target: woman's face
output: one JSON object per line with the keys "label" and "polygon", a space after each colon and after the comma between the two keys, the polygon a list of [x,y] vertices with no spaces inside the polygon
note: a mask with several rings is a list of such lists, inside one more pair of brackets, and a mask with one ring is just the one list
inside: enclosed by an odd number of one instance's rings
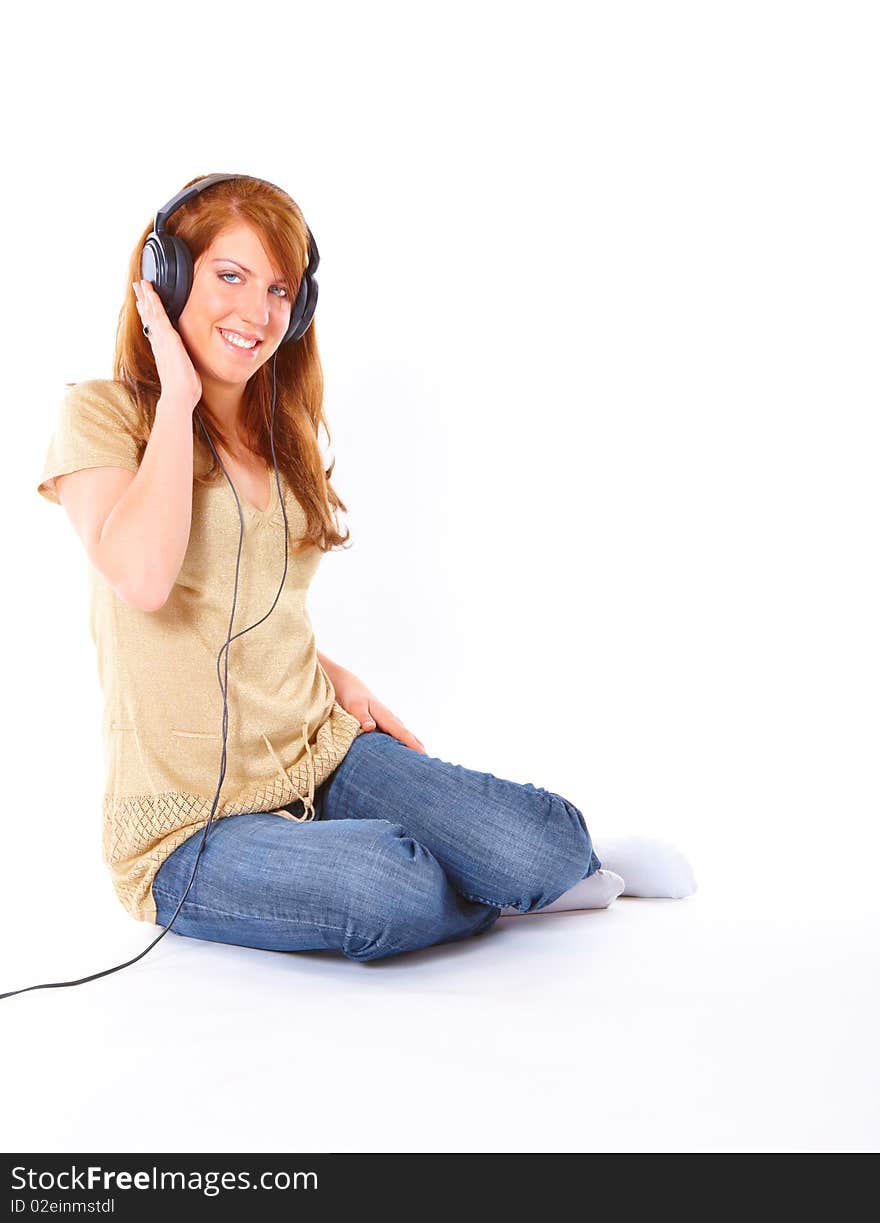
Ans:
{"label": "woman's face", "polygon": [[[289,325],[292,303],[292,288],[276,276],[257,233],[245,223],[239,223],[222,231],[194,263],[192,289],[178,323],[178,329],[201,380],[206,394],[243,389],[249,378],[277,349]],[[236,333],[239,338],[248,341],[256,337],[258,341],[254,347],[239,347],[223,331]]]}

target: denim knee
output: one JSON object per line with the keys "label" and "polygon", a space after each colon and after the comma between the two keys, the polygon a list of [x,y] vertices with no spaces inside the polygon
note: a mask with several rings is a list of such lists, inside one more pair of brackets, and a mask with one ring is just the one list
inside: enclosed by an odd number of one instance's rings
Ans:
{"label": "denim knee", "polygon": [[[383,821],[385,829],[362,853],[345,880],[346,906],[342,952],[350,960],[366,961],[422,948],[475,932],[496,915],[479,911],[455,894],[441,865],[431,852],[413,837],[397,822]],[[463,915],[463,908],[472,911]]]}
{"label": "denim knee", "polygon": [[545,804],[540,822],[529,826],[538,830],[537,839],[524,836],[511,838],[509,854],[519,853],[519,861],[509,861],[507,868],[518,896],[504,901],[523,912],[532,911],[551,903],[581,880],[592,874],[602,866],[595,853],[584,816],[577,807],[561,795],[541,789],[537,789]]}

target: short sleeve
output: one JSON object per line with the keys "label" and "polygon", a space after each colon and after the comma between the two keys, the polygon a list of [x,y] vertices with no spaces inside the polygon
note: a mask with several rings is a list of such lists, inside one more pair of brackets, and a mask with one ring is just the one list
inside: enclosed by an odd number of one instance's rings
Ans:
{"label": "short sleeve", "polygon": [[64,394],[44,463],[37,490],[49,502],[60,504],[55,485],[55,476],[81,469],[103,466],[115,466],[137,471],[139,467],[138,412],[136,401],[124,383],[113,380],[95,379],[76,383]]}

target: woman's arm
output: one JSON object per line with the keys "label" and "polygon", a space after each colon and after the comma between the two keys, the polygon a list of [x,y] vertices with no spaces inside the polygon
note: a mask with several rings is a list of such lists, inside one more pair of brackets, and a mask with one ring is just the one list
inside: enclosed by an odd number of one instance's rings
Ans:
{"label": "woman's arm", "polygon": [[338,666],[325,655],[318,651],[317,656],[320,664],[329,677],[335,688],[337,685],[336,681],[337,677],[345,669]]}
{"label": "woman's arm", "polygon": [[179,572],[187,549],[191,526],[193,491],[193,409],[186,399],[173,400],[161,394],[157,403],[153,427],[137,473],[104,521],[97,543],[98,567],[117,576],[118,586],[130,592],[129,601],[145,610],[157,611],[167,599]]}

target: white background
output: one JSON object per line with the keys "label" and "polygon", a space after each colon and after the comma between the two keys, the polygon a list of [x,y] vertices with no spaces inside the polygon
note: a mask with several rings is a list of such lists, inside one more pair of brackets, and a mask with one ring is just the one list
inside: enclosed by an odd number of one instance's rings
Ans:
{"label": "white background", "polygon": [[[394,965],[395,998],[344,958],[307,961],[169,937],[136,966],[74,989],[34,992],[0,1003],[22,1096],[9,1149],[114,1150],[797,1149],[870,1148],[879,1131],[868,1096],[809,1126],[793,1092],[817,1077],[816,1049],[859,1049],[853,1027],[876,1011],[878,669],[877,622],[878,41],[870,3],[577,3],[159,4],[147,7],[83,4],[17,11],[4,83],[3,326],[8,557],[2,615],[6,679],[0,909],[4,944],[1,991],[98,972],[140,952],[158,931],[124,914],[101,860],[101,695],[89,636],[85,557],[64,512],[35,491],[65,382],[108,376],[130,250],[155,210],[195,174],[236,171],[268,177],[297,198],[320,246],[318,333],[335,472],[354,546],[323,558],[309,601],[320,650],[360,675],[438,757],[565,793],[597,835],[637,832],[673,840],[691,857],[701,890],[687,902],[624,902],[632,942],[592,967],[606,936],[595,918],[511,918],[503,955],[483,942]],[[684,938],[696,912],[715,913],[742,970],[722,1005],[735,1037],[705,1063],[680,1020],[699,1011],[701,983],[731,981],[708,946],[657,1049],[657,1024],[633,1040],[649,1075],[673,1074],[656,1098],[684,1100],[677,1121],[640,1099],[645,1079],[624,1080],[625,1045],[608,1057],[605,1123],[591,1111],[599,1044],[607,1050],[669,974],[640,987],[639,966]],[[558,1009],[522,1011],[524,989],[538,1008],[548,955],[558,956],[546,987],[574,981],[577,1066],[556,1080],[522,1068],[536,1047],[515,1029],[500,1065],[480,1044],[461,1053],[498,1077],[467,1092],[436,1064],[438,1031],[481,1040],[529,1013],[533,1037],[551,1034]],[[308,1026],[314,1082],[296,1076],[275,1113],[191,1113],[193,1083],[234,1073],[252,1091],[247,1059],[263,1020],[276,1029],[274,1054],[291,1059]],[[781,1035],[773,1065],[816,1005],[841,1003],[780,1088],[786,1107],[753,1109],[741,1075],[755,1062],[739,1045],[747,1000]],[[435,1069],[421,1129],[392,1084],[400,1048],[417,1046]],[[765,994],[794,961],[804,969],[796,1004]],[[378,1042],[354,1059],[366,1081],[332,1059],[365,1031]],[[64,1065],[39,1089],[28,1078],[50,1048]],[[716,1102],[742,1091],[742,1107],[698,1109],[683,1079]],[[373,1080],[397,1103],[372,1130]],[[413,984],[431,963],[438,1000]],[[465,961],[477,991],[461,1015]],[[263,1053],[267,1085],[280,1073],[271,1048]],[[60,1087],[85,1056],[89,1077]],[[830,964],[854,993],[841,1002]]]}

